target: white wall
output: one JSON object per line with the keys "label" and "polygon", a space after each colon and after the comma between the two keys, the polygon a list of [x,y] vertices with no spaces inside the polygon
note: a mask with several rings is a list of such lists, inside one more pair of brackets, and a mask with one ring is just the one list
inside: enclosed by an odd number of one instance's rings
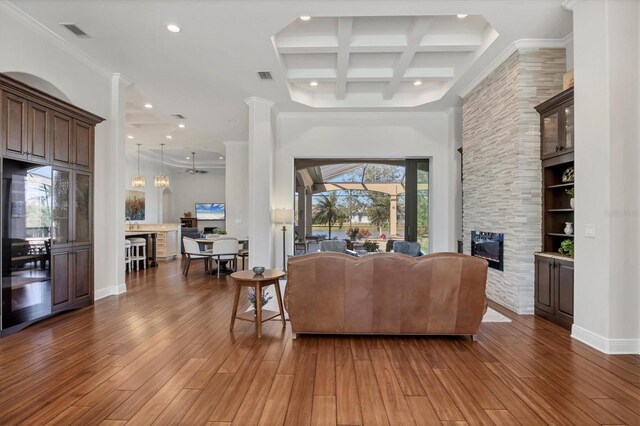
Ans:
{"label": "white wall", "polygon": [[[640,278],[637,267],[640,263],[639,186],[638,164],[640,157],[638,146],[640,133],[638,127],[640,113],[639,72],[640,3],[633,1],[577,2],[574,7],[574,44],[576,143],[575,288],[575,320],[571,335],[604,352],[613,353],[640,353]],[[595,237],[585,236],[587,228],[595,228]]]}
{"label": "white wall", "polygon": [[94,240],[102,242],[95,245],[95,258],[100,260],[94,267],[96,298],[124,291],[124,247],[117,244],[124,239],[123,216],[115,213],[124,209],[123,186],[117,185],[124,172],[123,133],[124,123],[119,120],[124,113],[119,108],[124,105],[120,96],[123,82],[112,73],[76,51],[71,45],[54,35],[10,4],[3,2],[0,6],[0,72],[20,72],[34,75],[49,82],[58,89],[75,105],[103,117],[107,120],[96,127],[96,161],[94,173]]}
{"label": "white wall", "polygon": [[[181,218],[186,211],[190,211],[195,218],[195,203],[199,202],[210,203],[225,203],[225,177],[223,169],[209,170],[208,174],[196,174],[194,175],[183,172],[178,173],[172,169],[170,179],[170,186],[173,196],[173,205],[171,223],[179,223]],[[198,228],[202,230],[205,227],[217,227],[221,229],[225,229],[225,225],[223,221],[204,221],[198,220]]]}
{"label": "white wall", "polygon": [[248,236],[248,145],[247,141],[229,141],[225,143],[226,160],[225,165],[225,178],[226,222],[226,229],[229,234],[240,237],[244,237]]}
{"label": "white wall", "polygon": [[[275,185],[272,208],[293,208],[294,185],[294,158],[311,158],[398,159],[414,157],[430,157],[430,193],[431,197],[430,230],[431,251],[455,251],[455,193],[456,189],[455,174],[454,139],[448,136],[449,123],[447,113],[398,113],[313,112],[309,113],[280,113],[277,117],[275,171]],[[280,238],[276,238],[275,265],[281,264],[282,243]],[[293,238],[289,235],[287,252],[292,253]]]}
{"label": "white wall", "polygon": [[[141,191],[145,193],[145,220],[137,221],[140,223],[146,223],[153,224],[162,222],[162,193],[163,189],[159,189],[154,186],[154,176],[159,173],[159,164],[151,162],[143,158],[140,159],[140,174],[145,177],[145,188],[131,188],[131,178],[138,174],[137,165],[137,154],[127,153],[127,171],[125,175],[126,189],[129,190]],[[170,182],[172,183],[172,177],[170,174]]]}

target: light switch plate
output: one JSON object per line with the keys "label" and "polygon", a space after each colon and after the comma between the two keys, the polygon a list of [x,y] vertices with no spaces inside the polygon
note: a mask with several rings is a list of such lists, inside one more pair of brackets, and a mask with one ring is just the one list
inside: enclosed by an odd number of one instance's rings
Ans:
{"label": "light switch plate", "polygon": [[585,237],[594,238],[595,238],[596,235],[595,224],[586,224],[585,229]]}

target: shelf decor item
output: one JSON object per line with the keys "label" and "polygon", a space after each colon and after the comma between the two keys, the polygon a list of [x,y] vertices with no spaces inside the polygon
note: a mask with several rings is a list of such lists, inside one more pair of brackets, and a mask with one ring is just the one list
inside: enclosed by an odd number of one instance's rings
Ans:
{"label": "shelf decor item", "polygon": [[574,181],[574,166],[570,166],[563,173],[561,178],[563,183],[572,182]]}
{"label": "shelf decor item", "polygon": [[572,188],[565,190],[566,194],[570,196],[570,206],[573,210],[575,208],[574,205],[575,188],[573,186]]}
{"label": "shelf decor item", "polygon": [[568,235],[573,235],[573,227],[572,222],[566,222],[565,225],[564,229],[564,233]]}
{"label": "shelf decor item", "polygon": [[572,258],[574,257],[574,243],[573,239],[567,239],[563,240],[558,251],[560,253],[564,255],[566,255]]}

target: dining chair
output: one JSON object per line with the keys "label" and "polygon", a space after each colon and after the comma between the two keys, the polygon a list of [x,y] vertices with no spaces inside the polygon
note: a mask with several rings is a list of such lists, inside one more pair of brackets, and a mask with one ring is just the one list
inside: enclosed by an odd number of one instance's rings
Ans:
{"label": "dining chair", "polygon": [[209,261],[211,257],[211,251],[201,251],[198,242],[193,239],[187,237],[183,237],[183,242],[185,250],[186,261],[183,270],[183,274],[187,277],[192,259],[203,259],[205,266],[205,272],[208,272],[209,268]]}
{"label": "dining chair", "polygon": [[224,261],[235,263],[234,264],[237,270],[238,241],[237,238],[229,237],[224,237],[215,241],[210,252],[211,258],[217,262],[217,277],[220,278],[220,263]]}

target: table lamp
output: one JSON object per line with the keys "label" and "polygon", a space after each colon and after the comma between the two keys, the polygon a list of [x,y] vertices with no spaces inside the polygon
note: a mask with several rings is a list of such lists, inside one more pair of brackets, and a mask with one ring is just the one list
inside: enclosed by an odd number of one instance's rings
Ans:
{"label": "table lamp", "polygon": [[282,224],[283,240],[283,264],[282,269],[286,274],[286,224],[292,223],[294,218],[294,209],[282,208],[280,209],[273,209],[273,213],[272,218],[274,223]]}

